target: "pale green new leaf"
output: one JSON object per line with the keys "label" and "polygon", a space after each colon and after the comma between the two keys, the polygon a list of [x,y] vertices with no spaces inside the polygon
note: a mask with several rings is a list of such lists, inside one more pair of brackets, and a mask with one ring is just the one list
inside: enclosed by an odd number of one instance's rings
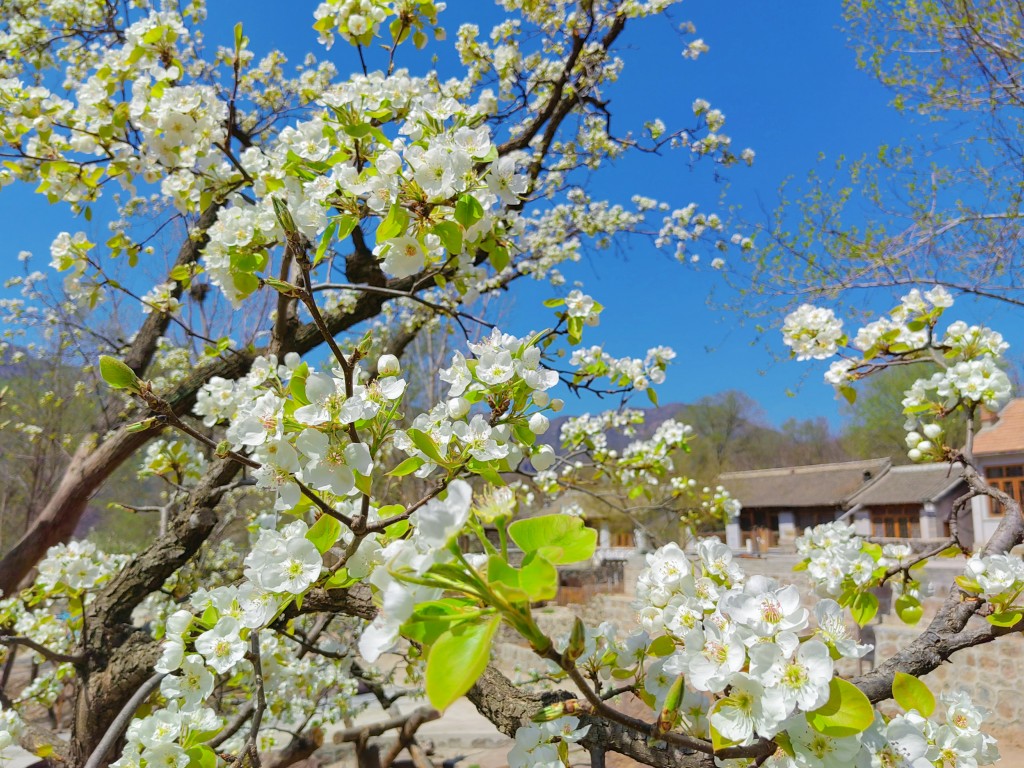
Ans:
{"label": "pale green new leaf", "polygon": [[469,690],[483,672],[489,659],[492,638],[500,623],[500,617],[495,616],[486,621],[467,621],[457,624],[441,634],[431,646],[426,669],[426,692],[431,705],[440,710],[444,710]]}

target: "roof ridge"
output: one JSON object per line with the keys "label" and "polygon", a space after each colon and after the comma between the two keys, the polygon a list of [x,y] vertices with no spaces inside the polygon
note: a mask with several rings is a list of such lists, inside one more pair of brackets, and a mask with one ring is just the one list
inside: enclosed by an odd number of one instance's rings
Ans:
{"label": "roof ridge", "polygon": [[795,465],[747,470],[734,470],[720,473],[719,478],[743,474],[744,475],[778,473],[799,471],[808,472],[839,468],[847,468],[852,469],[857,466],[876,465],[880,463],[892,466],[890,457],[880,457],[873,459],[866,459],[841,462],[832,462],[816,464]]}

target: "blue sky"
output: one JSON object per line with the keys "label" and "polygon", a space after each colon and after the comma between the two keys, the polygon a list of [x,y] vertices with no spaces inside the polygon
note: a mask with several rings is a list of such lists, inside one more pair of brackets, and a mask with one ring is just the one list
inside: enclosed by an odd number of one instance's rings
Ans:
{"label": "blue sky", "polygon": [[[660,116],[670,127],[690,125],[692,99],[702,97],[727,114],[726,129],[737,149],[749,146],[757,152],[756,165],[728,171],[728,187],[713,179],[711,165],[692,165],[685,152],[631,160],[607,167],[590,183],[593,194],[625,203],[635,192],[667,201],[674,207],[697,201],[703,210],[714,210],[725,191],[725,205],[740,206],[746,216],[757,219],[776,205],[778,185],[792,175],[796,190],[822,155],[855,157],[921,132],[921,127],[888,106],[891,94],[855,66],[855,57],[842,32],[839,4],[808,0],[773,3],[748,0],[692,0],[675,7],[671,21],[658,19],[638,24],[623,37],[621,52],[627,63],[621,82],[609,90],[614,129],[640,128],[643,120]],[[661,402],[689,401],[730,388],[743,390],[761,403],[771,422],[822,415],[838,425],[839,405],[820,377],[825,366],[775,360],[786,354],[776,331],[759,340],[754,325],[739,313],[711,309],[706,301],[710,290],[724,300],[729,294],[719,275],[706,267],[696,272],[644,243],[637,242],[566,270],[569,280],[584,280],[587,290],[607,307],[591,337],[614,355],[642,355],[648,347],[667,343],[679,355],[659,393]],[[309,47],[318,48],[311,26],[314,3],[212,0],[206,43],[230,45],[232,25],[241,18],[256,55],[274,47],[282,48],[296,62]],[[55,232],[84,227],[61,217],[43,199],[26,190],[7,188],[1,195],[6,218],[23,223],[5,237],[0,272],[16,272],[15,254],[25,248],[44,256]],[[442,18],[453,34],[437,49],[439,70],[454,72],[451,39],[460,22],[476,21],[485,31],[500,15],[491,5],[473,0],[452,0]],[[519,333],[549,324],[538,303],[553,294],[549,286],[535,285],[519,291],[507,314],[508,330]],[[694,63],[680,57],[684,39],[676,31],[682,21],[692,21],[711,50]],[[328,53],[342,72],[359,66],[354,50],[340,43]],[[430,66],[422,57],[399,61],[414,70]]]}

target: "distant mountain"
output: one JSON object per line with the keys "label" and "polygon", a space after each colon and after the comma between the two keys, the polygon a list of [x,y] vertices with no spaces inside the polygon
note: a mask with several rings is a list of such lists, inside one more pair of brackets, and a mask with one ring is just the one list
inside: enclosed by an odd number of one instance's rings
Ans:
{"label": "distant mountain", "polygon": [[[31,374],[40,361],[23,348],[11,345],[0,351],[0,381],[24,377]],[[18,362],[9,362],[15,358],[19,358]]]}

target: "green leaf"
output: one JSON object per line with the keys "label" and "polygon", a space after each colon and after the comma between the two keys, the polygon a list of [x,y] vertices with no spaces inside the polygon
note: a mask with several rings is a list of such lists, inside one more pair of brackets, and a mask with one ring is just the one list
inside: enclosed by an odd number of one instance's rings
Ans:
{"label": "green leaf", "polygon": [[463,237],[461,228],[455,223],[450,221],[443,221],[434,225],[433,230],[435,234],[437,234],[446,250],[448,250],[450,254],[455,255],[462,253],[463,247]]}
{"label": "green leaf", "polygon": [[524,445],[531,446],[535,444],[537,436],[529,427],[528,423],[523,422],[518,424],[513,428],[513,432],[518,441]]}
{"label": "green leaf", "polygon": [[376,238],[378,243],[398,236],[404,231],[408,217],[404,209],[399,204],[395,204],[390,207],[387,215],[377,229]]}
{"label": "green leaf", "polygon": [[342,533],[342,523],[330,515],[323,514],[307,532],[306,538],[312,542],[321,554],[330,549],[339,539]]}
{"label": "green leaf", "polygon": [[566,300],[559,298],[554,298],[543,301],[543,306],[547,308],[555,308],[559,307],[564,306]]}
{"label": "green leaf", "polygon": [[483,208],[477,199],[469,193],[465,193],[459,197],[455,207],[454,215],[457,222],[467,229],[483,217]]}
{"label": "green leaf", "polygon": [[553,514],[518,520],[510,525],[508,531],[511,538],[525,553],[538,552],[551,563],[561,565],[583,561],[591,558],[595,551],[597,539],[597,530],[586,527],[582,519],[569,515]]}
{"label": "green leaf", "polygon": [[141,382],[133,370],[123,362],[110,356],[102,355],[99,359],[100,374],[104,381],[114,389],[122,389],[137,393],[141,390]]}
{"label": "green leaf", "polygon": [[966,592],[975,594],[980,592],[981,590],[980,584],[975,580],[963,575],[957,575],[954,580],[957,585]]}
{"label": "green leaf", "polygon": [[663,657],[672,654],[676,649],[676,644],[669,635],[661,635],[651,642],[648,648],[648,654],[657,657]]}
{"label": "green leaf", "polygon": [[306,394],[306,384],[309,373],[308,363],[302,362],[292,373],[289,383],[289,391],[296,402],[303,406],[311,404]]}
{"label": "green leaf", "polygon": [[790,757],[795,757],[795,750],[788,734],[784,730],[774,736],[773,739],[780,748]]}
{"label": "green leaf", "polygon": [[873,594],[869,592],[857,593],[850,605],[851,614],[861,628],[871,621],[877,613],[879,606],[878,598]]}
{"label": "green leaf", "polygon": [[653,405],[657,407],[658,405],[658,398],[655,389],[652,387],[648,387],[646,391],[648,398]]}
{"label": "green leaf", "polygon": [[361,579],[350,576],[347,569],[341,568],[330,576],[330,578],[324,583],[324,588],[329,590],[334,589],[341,589],[348,588],[359,581]]}
{"label": "green leaf", "polygon": [[433,461],[439,464],[443,464],[445,460],[441,455],[437,445],[429,435],[419,430],[413,429],[409,429],[407,433],[414,445]]}
{"label": "green leaf", "polygon": [[272,277],[264,277],[263,283],[273,289],[285,296],[294,297],[298,297],[301,291],[298,286]]}
{"label": "green leaf", "polygon": [[211,748],[205,745],[197,745],[188,749],[186,753],[189,758],[188,768],[216,768],[217,762],[217,756]]}
{"label": "green leaf", "polygon": [[567,327],[570,343],[575,345],[581,341],[583,328],[583,318],[579,317],[569,317],[567,323]]}
{"label": "green leaf", "polygon": [[244,272],[236,272],[232,274],[232,280],[235,288],[239,295],[240,300],[246,298],[255,292],[260,286],[260,280],[255,275]]}
{"label": "green leaf", "polygon": [[243,24],[240,22],[234,26],[234,40],[236,56],[241,50],[244,42],[243,29]]}
{"label": "green leaf", "polygon": [[423,459],[417,456],[407,458],[396,467],[386,474],[389,476],[398,477],[402,477],[412,473],[421,467],[424,463]]}
{"label": "green leaf", "polygon": [[914,676],[898,671],[897,670],[893,684],[893,696],[897,703],[906,711],[913,709],[917,710],[920,715],[926,718],[930,717],[936,708],[936,699],[925,683]]}
{"label": "green leaf", "polygon": [[337,233],[339,224],[338,219],[330,222],[321,236],[315,255],[313,264],[316,265],[322,260],[333,241]]}
{"label": "green leaf", "polygon": [[367,123],[360,123],[362,124],[344,126],[344,130],[346,134],[354,138],[363,138],[369,135],[372,131],[373,126]]}
{"label": "green leaf", "polygon": [[992,614],[986,617],[987,621],[994,626],[1005,627],[1011,627],[1018,623],[1024,616],[1021,611],[1012,609]]}
{"label": "green leaf", "polygon": [[178,282],[183,282],[189,280],[192,276],[192,269],[190,265],[180,264],[171,269],[169,273],[170,278]]}
{"label": "green leaf", "polygon": [[519,575],[520,585],[532,601],[552,600],[556,597],[558,589],[558,572],[554,565],[535,551],[525,558]]}
{"label": "green leaf", "polygon": [[455,625],[440,635],[430,648],[426,669],[426,692],[432,706],[440,710],[445,709],[469,690],[485,669],[490,655],[491,640],[500,623],[500,616],[495,616],[486,621],[468,621]]}
{"label": "green leaf", "polygon": [[829,684],[830,696],[826,704],[814,711],[806,713],[806,719],[813,729],[826,736],[841,738],[855,735],[864,731],[874,722],[874,711],[870,702],[863,692],[851,683],[840,678],[833,678]]}
{"label": "green leaf", "polygon": [[901,595],[895,602],[894,609],[900,619],[905,623],[909,625],[914,625],[920,620],[923,614],[923,610],[920,603],[916,598],[906,595]]}
{"label": "green leaf", "polygon": [[342,215],[337,221],[337,225],[336,236],[338,240],[342,240],[351,234],[359,223],[359,219],[352,215]]}
{"label": "green leaf", "polygon": [[510,262],[509,254],[507,249],[503,247],[495,247],[490,254],[490,261],[496,272],[501,272],[507,267]]}
{"label": "green leaf", "polygon": [[493,555],[488,559],[487,570],[487,582],[490,587],[501,594],[506,599],[513,602],[521,602],[529,599],[528,594],[520,587],[520,572],[509,564],[499,555]]}

